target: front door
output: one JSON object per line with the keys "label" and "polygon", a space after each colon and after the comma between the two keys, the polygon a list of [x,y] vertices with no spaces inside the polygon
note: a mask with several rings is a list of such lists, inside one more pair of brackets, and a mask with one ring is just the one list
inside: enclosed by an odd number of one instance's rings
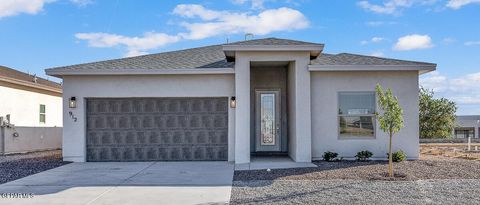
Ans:
{"label": "front door", "polygon": [[255,93],[256,100],[255,111],[255,144],[256,152],[276,152],[281,151],[281,111],[280,90],[256,90]]}

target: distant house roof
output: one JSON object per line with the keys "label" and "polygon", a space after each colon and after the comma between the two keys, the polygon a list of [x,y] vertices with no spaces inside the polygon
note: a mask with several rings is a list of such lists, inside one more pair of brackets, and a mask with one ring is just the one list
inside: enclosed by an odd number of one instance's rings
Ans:
{"label": "distant house roof", "polygon": [[132,57],[81,64],[75,65],[52,68],[46,70],[48,75],[59,76],[66,75],[66,73],[73,75],[128,74],[160,74],[181,72],[184,73],[234,73],[235,62],[231,62],[226,57],[232,57],[231,51],[256,48],[263,49],[273,49],[277,48],[288,49],[312,50],[310,55],[314,55],[311,61],[311,66],[321,66],[325,65],[334,66],[353,65],[374,66],[383,65],[420,66],[435,67],[435,64],[384,58],[343,53],[335,55],[329,54],[320,54],[323,48],[323,44],[293,40],[274,38],[264,38],[230,43],[168,52]]}
{"label": "distant house roof", "polygon": [[39,89],[47,90],[55,92],[61,92],[62,87],[61,84],[38,77],[37,76],[28,74],[14,69],[3,66],[0,66],[0,81],[7,82],[20,85],[31,87]]}
{"label": "distant house roof", "polygon": [[480,120],[480,115],[460,115],[455,117],[457,118],[455,119],[460,120]]}

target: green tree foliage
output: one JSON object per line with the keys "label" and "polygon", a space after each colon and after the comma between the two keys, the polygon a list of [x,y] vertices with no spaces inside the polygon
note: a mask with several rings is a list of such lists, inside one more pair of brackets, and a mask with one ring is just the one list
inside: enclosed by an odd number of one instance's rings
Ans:
{"label": "green tree foliage", "polygon": [[433,98],[435,92],[421,87],[420,92],[419,100],[420,102],[419,106],[420,116],[420,138],[450,138],[455,127],[455,115],[457,108],[455,102],[449,100],[444,98],[436,99]]}
{"label": "green tree foliage", "polygon": [[404,123],[403,116],[403,111],[398,102],[397,97],[393,96],[392,90],[388,88],[385,92],[383,89],[378,83],[376,87],[376,91],[378,98],[378,104],[381,110],[380,112],[376,114],[381,130],[389,134],[389,157],[388,172],[390,177],[393,177],[392,147],[392,139],[394,134],[400,131],[400,129],[404,127],[403,121]]}

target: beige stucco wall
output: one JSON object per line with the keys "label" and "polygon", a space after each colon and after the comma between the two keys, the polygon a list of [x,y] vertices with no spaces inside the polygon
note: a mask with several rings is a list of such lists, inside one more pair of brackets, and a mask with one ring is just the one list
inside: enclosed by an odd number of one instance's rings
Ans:
{"label": "beige stucco wall", "polygon": [[[64,113],[63,152],[64,160],[80,162],[85,162],[86,144],[85,98],[94,97],[199,97],[227,97],[234,96],[234,75],[230,74],[220,74],[216,75],[160,75],[138,76],[64,76]],[[233,130],[235,130],[234,109],[229,108],[229,161],[233,161],[234,157],[234,134]],[[75,96],[77,100],[77,108],[72,109],[68,107],[68,100],[71,96]],[[77,119],[76,123],[69,114],[70,111]]]}
{"label": "beige stucco wall", "polygon": [[[16,126],[35,127],[62,127],[63,123],[62,118],[62,99],[59,94],[50,94],[47,92],[36,91],[33,89],[26,87],[4,83],[0,83],[0,116],[3,117],[10,113],[10,122]],[[40,104],[44,104],[46,107],[46,123],[40,123],[39,116]]]}
{"label": "beige stucco wall", "polygon": [[[60,149],[62,145],[62,127],[24,127],[6,128],[0,128],[3,129],[4,135],[4,142],[5,144],[3,152],[6,153],[16,153],[36,151],[47,150]],[[19,134],[16,136],[13,134],[15,133]]]}
{"label": "beige stucco wall", "polygon": [[378,129],[378,122],[376,128],[376,137],[373,139],[338,139],[338,99],[337,95],[339,91],[374,91],[376,83],[380,84],[385,88],[392,88],[394,95],[398,96],[399,102],[404,111],[405,126],[399,133],[394,136],[393,143],[394,151],[401,149],[406,152],[409,158],[418,158],[419,154],[419,126],[418,103],[418,73],[415,71],[405,71],[401,72],[391,71],[386,72],[312,72],[311,78],[312,90],[311,88],[312,104],[312,157],[315,159],[320,159],[325,151],[331,151],[338,152],[341,157],[349,158],[355,156],[358,151],[365,150],[369,150],[373,152],[375,158],[385,158],[388,149],[388,135]]}

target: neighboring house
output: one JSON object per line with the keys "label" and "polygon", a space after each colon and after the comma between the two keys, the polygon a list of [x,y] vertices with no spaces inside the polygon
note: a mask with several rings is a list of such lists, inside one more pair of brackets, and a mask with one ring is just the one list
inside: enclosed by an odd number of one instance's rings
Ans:
{"label": "neighboring house", "polygon": [[0,66],[0,119],[1,117],[0,126],[1,130],[0,137],[0,153],[26,152],[47,149],[56,149],[61,148],[61,128],[63,124],[62,115],[62,89],[60,84],[6,67]]}
{"label": "neighboring house", "polygon": [[229,160],[238,164],[250,162],[251,156],[265,154],[288,154],[295,162],[309,162],[313,159],[320,159],[325,151],[336,151],[342,157],[353,158],[358,151],[371,150],[376,158],[386,158],[388,137],[380,130],[374,114],[378,109],[374,90],[377,83],[392,89],[404,111],[405,127],[394,138],[394,150],[404,150],[411,159],[419,158],[419,126],[418,75],[437,69],[435,64],[342,53],[334,55],[322,53],[324,44],[274,38],[267,38],[112,60],[47,69],[46,74],[63,78],[64,94],[64,130],[63,153],[64,159],[78,162],[89,161],[201,160]]}
{"label": "neighboring house", "polygon": [[473,138],[479,138],[480,128],[480,115],[467,115],[463,116],[457,116],[456,119],[456,127],[454,130],[453,137],[461,139],[470,137]]}

